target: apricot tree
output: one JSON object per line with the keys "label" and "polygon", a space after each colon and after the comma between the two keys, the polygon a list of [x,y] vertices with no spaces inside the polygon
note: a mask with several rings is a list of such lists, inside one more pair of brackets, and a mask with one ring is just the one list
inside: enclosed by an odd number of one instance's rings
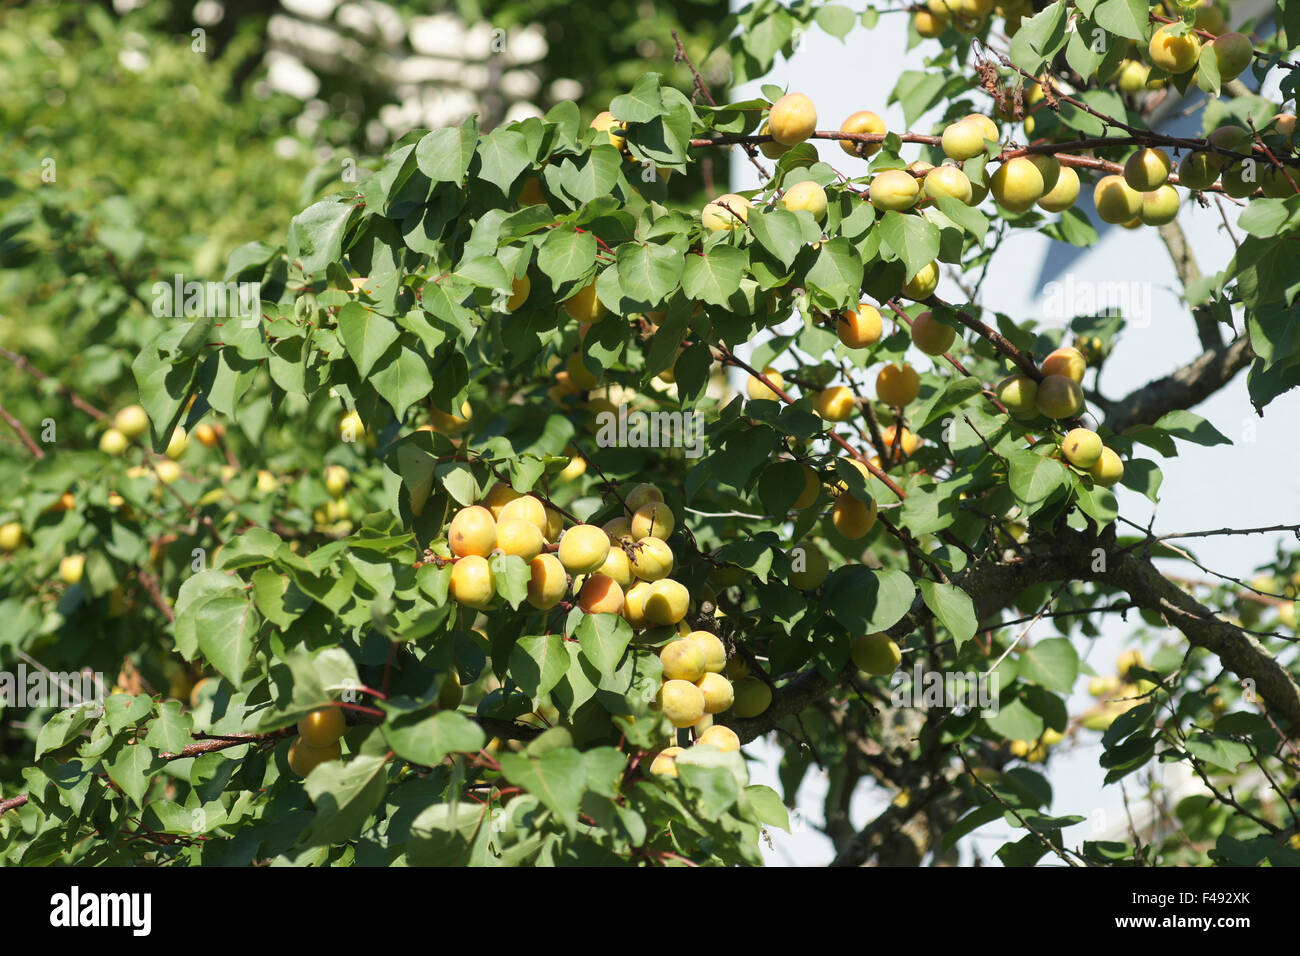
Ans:
{"label": "apricot tree", "polygon": [[[1287,99],[1297,70],[1280,40],[1229,40],[1201,11],[1116,0],[1017,7],[939,0],[912,13],[916,39],[938,40],[930,67],[901,77],[892,95],[911,122],[938,113],[927,131],[891,131],[867,108],[835,128],[797,90],[721,105],[701,79],[684,91],[647,72],[592,122],[570,103],[518,124],[411,131],[373,175],[308,205],[275,237],[237,248],[223,278],[259,289],[251,315],[173,315],[131,362],[142,411],[94,408],[67,382],[51,388],[118,435],[98,450],[48,453],[20,419],[7,416],[31,459],[0,527],[9,647],[71,667],[147,633],[169,642],[177,679],[166,693],[124,674],[107,700],[41,713],[17,794],[0,803],[0,839],[10,860],[468,864],[757,864],[763,827],[789,825],[785,805],[814,763],[830,773],[826,823],[841,865],[950,858],[960,837],[997,818],[1025,832],[998,852],[1003,863],[1294,863],[1299,691],[1291,658],[1300,557],[1287,551],[1252,584],[1183,582],[1161,562],[1198,559],[1183,539],[1293,527],[1158,534],[1124,519],[1115,487],[1158,499],[1160,465],[1182,443],[1231,444],[1190,408],[1245,370],[1258,409],[1298,382],[1289,243],[1300,236],[1294,115],[1228,87],[1244,70],[1281,70]],[[1124,315],[1084,315],[1057,329],[937,296],[941,268],[976,273],[1008,230],[1031,229],[1086,246],[1097,227],[1074,203],[1087,183],[1100,220],[1147,230],[1176,254],[1199,358],[1122,398],[1103,397],[1089,378],[1123,336]],[[1130,844],[1069,837],[1081,817],[1051,815],[1049,781],[1034,768],[1062,738],[1100,733],[1108,783],[1158,761],[1183,761],[1205,782],[1208,798],[1178,809],[1194,839]],[[876,19],[835,4],[762,4],[726,23],[735,78],[758,76],[812,23],[857,44]],[[1162,644],[1093,679],[1097,707],[1071,717],[1065,699],[1087,670],[1078,650],[1103,615],[1134,611]],[[1241,205],[1237,255],[1201,280],[1167,206],[1183,201]],[[723,149],[762,169],[762,187],[690,209],[667,201],[665,181]],[[1203,137],[1165,136],[1145,122],[1150,97],[1194,85],[1207,92]],[[896,693],[900,666],[994,688],[987,705],[956,707]],[[783,745],[782,795],[749,781],[743,746],[763,736]],[[847,818],[850,797],[867,784],[892,795],[887,810],[859,830]],[[701,417],[703,454],[658,438]],[[656,412],[654,435],[625,428],[638,412]],[[837,142],[833,164],[812,146]]]}

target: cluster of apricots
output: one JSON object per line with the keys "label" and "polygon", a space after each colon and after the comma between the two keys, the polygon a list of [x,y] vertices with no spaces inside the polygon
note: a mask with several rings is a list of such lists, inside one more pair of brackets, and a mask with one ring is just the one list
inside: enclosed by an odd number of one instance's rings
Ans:
{"label": "cluster of apricots", "polygon": [[290,746],[288,758],[291,770],[305,778],[317,766],[328,761],[339,760],[342,754],[340,741],[347,729],[346,721],[340,708],[331,706],[314,710],[299,720],[297,727],[298,735]]}
{"label": "cluster of apricots", "polygon": [[1147,662],[1140,651],[1133,649],[1122,652],[1117,660],[1116,674],[1092,677],[1088,685],[1088,693],[1098,700],[1098,704],[1083,714],[1081,725],[1089,730],[1106,731],[1117,717],[1141,703],[1143,697],[1151,692],[1157,686],[1149,680],[1138,678],[1130,673],[1135,668],[1147,668]]}

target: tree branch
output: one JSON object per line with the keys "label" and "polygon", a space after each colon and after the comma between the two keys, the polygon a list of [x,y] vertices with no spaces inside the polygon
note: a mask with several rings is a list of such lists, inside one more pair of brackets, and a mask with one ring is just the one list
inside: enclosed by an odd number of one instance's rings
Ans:
{"label": "tree branch", "polygon": [[1119,434],[1135,424],[1151,424],[1170,411],[1193,407],[1226,385],[1237,373],[1254,359],[1255,355],[1246,337],[1242,336],[1227,345],[1208,350],[1187,365],[1132,392],[1122,399],[1115,401],[1105,417],[1105,425]]}

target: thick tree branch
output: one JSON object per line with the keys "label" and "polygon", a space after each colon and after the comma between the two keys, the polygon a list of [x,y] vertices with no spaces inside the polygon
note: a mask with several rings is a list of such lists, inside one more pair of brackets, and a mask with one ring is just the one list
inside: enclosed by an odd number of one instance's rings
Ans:
{"label": "thick tree branch", "polygon": [[1187,365],[1134,391],[1122,399],[1115,401],[1105,417],[1105,424],[1118,434],[1135,424],[1151,424],[1169,411],[1192,408],[1226,385],[1238,372],[1252,361],[1255,355],[1246,337],[1242,336],[1230,343],[1207,351]]}

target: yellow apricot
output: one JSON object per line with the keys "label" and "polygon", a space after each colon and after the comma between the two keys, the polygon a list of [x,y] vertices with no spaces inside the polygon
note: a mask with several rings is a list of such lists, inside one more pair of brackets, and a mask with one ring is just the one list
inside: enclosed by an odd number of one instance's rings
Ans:
{"label": "yellow apricot", "polygon": [[689,727],[697,723],[704,714],[704,695],[694,683],[686,680],[667,680],[659,691],[659,703],[663,713],[675,727],[682,728]]}
{"label": "yellow apricot", "polygon": [[609,613],[616,614],[621,613],[624,603],[624,593],[619,584],[612,578],[601,573],[594,573],[587,578],[578,594],[578,605],[589,614]]}
{"label": "yellow apricot", "polygon": [[1029,158],[1022,156],[1005,161],[995,172],[990,181],[990,188],[996,202],[1010,212],[1025,212],[1047,192],[1043,177],[1037,166]]}
{"label": "yellow apricot", "polygon": [[1155,31],[1149,43],[1148,52],[1152,63],[1171,75],[1176,75],[1186,72],[1196,65],[1200,51],[1200,42],[1195,33],[1189,31],[1180,37],[1172,33],[1173,24],[1166,24]]}
{"label": "yellow apricot", "polygon": [[645,504],[653,502],[664,502],[663,492],[654,484],[643,482],[634,487],[624,498],[625,509],[630,515]]}
{"label": "yellow apricot", "polygon": [[901,652],[899,646],[885,632],[866,635],[859,635],[853,641],[851,647],[851,656],[854,663],[860,670],[872,675],[881,676],[890,674],[897,668],[901,660]]}
{"label": "yellow apricot", "polygon": [[706,204],[701,213],[701,221],[705,229],[711,232],[734,230],[738,225],[747,222],[748,213],[752,205],[751,201],[737,194],[724,194]]}
{"label": "yellow apricot", "polygon": [[703,647],[697,642],[682,638],[664,645],[659,654],[664,681],[679,679],[694,683],[700,680],[706,672],[706,661]]}
{"label": "yellow apricot", "polygon": [[711,672],[706,672],[696,682],[704,697],[704,713],[710,715],[724,712],[732,706],[734,701],[734,689],[730,681],[719,673]]}
{"label": "yellow apricot", "polygon": [[118,411],[114,417],[113,426],[129,440],[134,440],[144,434],[149,428],[148,416],[143,408],[139,404],[127,406]]}
{"label": "yellow apricot", "polygon": [[877,505],[875,501],[865,503],[850,495],[844,494],[837,499],[832,510],[832,522],[839,533],[848,539],[855,540],[865,536],[875,525],[877,514]]}
{"label": "yellow apricot", "polygon": [[939,279],[939,271],[937,263],[933,261],[923,267],[910,279],[905,283],[901,291],[904,296],[915,301],[921,301],[929,297],[937,287]]}
{"label": "yellow apricot", "polygon": [[631,545],[630,564],[632,573],[639,579],[650,582],[659,580],[670,574],[674,566],[674,556],[670,546],[658,536],[644,536]]}
{"label": "yellow apricot", "polygon": [[1080,183],[1077,172],[1071,167],[1067,166],[1061,168],[1056,184],[1038,200],[1038,206],[1048,212],[1061,212],[1072,207],[1077,200],[1080,187]]}
{"label": "yellow apricot", "polygon": [[627,552],[620,547],[611,547],[605,561],[596,573],[605,575],[617,582],[624,589],[630,587],[634,579],[630,561]]}
{"label": "yellow apricot", "polygon": [[801,465],[804,477],[804,488],[792,506],[794,510],[803,510],[816,502],[820,495],[821,487],[821,481],[816,471],[806,465]]}
{"label": "yellow apricot", "polygon": [[840,313],[836,324],[838,337],[845,346],[851,348],[864,348],[874,344],[880,339],[883,327],[879,311],[868,303],[862,302],[857,310],[846,310]]}
{"label": "yellow apricot", "polygon": [[594,280],[591,284],[582,288],[564,302],[564,308],[567,314],[576,320],[583,323],[593,323],[602,319],[607,315],[607,310],[597,297]]}
{"label": "yellow apricot", "polygon": [[920,191],[916,179],[908,172],[901,170],[886,170],[879,173],[872,179],[869,189],[869,199],[875,208],[887,211],[904,211],[910,209],[917,201]]}
{"label": "yellow apricot", "polygon": [[533,607],[543,610],[550,609],[560,602],[568,586],[568,579],[562,564],[554,554],[538,554],[530,563],[530,578],[527,588],[527,600]]}
{"label": "yellow apricot", "polygon": [[736,717],[747,719],[759,716],[768,709],[772,702],[772,690],[766,683],[755,677],[748,677],[736,682],[733,688],[734,701],[733,712]]}
{"label": "yellow apricot", "polygon": [[503,509],[506,504],[521,497],[521,493],[505,482],[496,482],[482,501],[482,506],[489,510],[494,520],[499,520]]}
{"label": "yellow apricot", "polygon": [[805,210],[811,213],[814,219],[819,221],[824,218],[827,210],[828,202],[825,190],[817,183],[810,181],[804,181],[795,184],[785,191],[781,199],[782,206],[789,211]]}
{"label": "yellow apricot", "polygon": [[651,501],[638,508],[631,518],[631,529],[633,538],[637,541],[647,537],[653,537],[665,540],[671,535],[675,525],[675,518],[669,506],[661,501]]}
{"label": "yellow apricot", "polygon": [[503,506],[500,512],[499,521],[514,520],[523,520],[532,524],[541,532],[545,532],[547,525],[547,517],[545,507],[538,497],[530,495],[524,495],[509,502]]}
{"label": "yellow apricot", "polygon": [[[861,110],[853,113],[841,124],[840,131],[855,134],[883,134],[887,132],[886,122],[877,114],[867,110]],[[846,153],[863,157],[870,157],[881,149],[882,143],[866,143],[845,139],[838,142]]]}
{"label": "yellow apricot", "polygon": [[[750,376],[747,383],[747,396],[752,400],[760,399],[774,401],[780,401],[779,395],[762,380],[754,376]],[[778,388],[784,389],[784,380],[780,373],[769,366],[762,370],[762,375]]]}
{"label": "yellow apricot", "polygon": [[495,522],[490,511],[483,507],[475,505],[461,509],[452,520],[448,532],[448,544],[453,554],[459,557],[474,555],[486,557],[496,545],[497,535]]}
{"label": "yellow apricot", "polygon": [[914,345],[921,351],[932,356],[942,355],[950,349],[956,337],[956,330],[934,318],[929,310],[919,314],[913,321],[911,328],[911,337]]}
{"label": "yellow apricot", "polygon": [[545,543],[541,532],[531,522],[518,518],[503,518],[496,526],[496,545],[503,553],[520,557],[526,561],[530,561],[542,551]]}
{"label": "yellow apricot", "polygon": [[1083,394],[1079,383],[1063,375],[1048,375],[1038,385],[1035,404],[1039,412],[1049,418],[1056,419],[1069,418],[1077,415],[1083,406]]}
{"label": "yellow apricot", "polygon": [[626,591],[623,612],[623,616],[633,628],[640,628],[646,626],[648,622],[645,615],[645,601],[649,594],[651,583],[639,581]]}
{"label": "yellow apricot", "polygon": [[920,385],[918,373],[907,363],[898,364],[892,363],[883,367],[878,374],[876,382],[877,397],[882,403],[895,407],[903,407],[918,398]]}
{"label": "yellow apricot", "polygon": [[814,408],[818,415],[826,421],[839,422],[848,420],[857,410],[856,399],[851,389],[846,386],[830,386],[819,392],[814,398]]}
{"label": "yellow apricot", "polygon": [[793,146],[807,139],[816,128],[817,115],[814,103],[807,95],[800,93],[791,93],[783,96],[776,101],[769,110],[768,121],[774,140],[786,146]]}
{"label": "yellow apricot", "polygon": [[730,728],[722,725],[713,725],[702,732],[694,745],[699,746],[712,746],[724,752],[738,752],[741,747],[739,736]]}
{"label": "yellow apricot", "polygon": [[1124,465],[1116,452],[1108,446],[1104,446],[1098,460],[1089,470],[1091,475],[1096,483],[1105,487],[1113,486],[1122,479],[1124,471]]}
{"label": "yellow apricot", "polygon": [[1105,222],[1115,224],[1125,223],[1137,216],[1141,206],[1141,193],[1129,186],[1122,176],[1111,174],[1101,178],[1094,188],[1094,204],[1101,219]]}
{"label": "yellow apricot", "polygon": [[704,671],[711,673],[722,673],[726,664],[726,649],[722,641],[713,633],[701,630],[696,630],[688,633],[685,639],[694,642],[702,651],[704,658]]}
{"label": "yellow apricot", "polygon": [[959,167],[949,164],[944,164],[933,168],[924,176],[923,187],[925,194],[931,198],[938,198],[943,195],[955,198],[966,204],[971,204],[974,194],[971,181]]}
{"label": "yellow apricot", "polygon": [[678,771],[676,766],[675,757],[683,752],[684,748],[674,746],[666,748],[654,757],[650,766],[650,773],[659,776],[678,777]]}
{"label": "yellow apricot", "polygon": [[1082,383],[1087,366],[1086,358],[1079,349],[1067,345],[1056,349],[1045,358],[1041,366],[1041,370],[1044,376],[1061,375],[1071,379],[1077,383]]}
{"label": "yellow apricot", "polygon": [[788,579],[791,586],[803,590],[814,590],[824,582],[829,572],[829,562],[823,552],[812,542],[804,542],[791,549],[791,571]]}
{"label": "yellow apricot", "polygon": [[327,747],[341,738],[346,731],[346,721],[340,708],[331,706],[314,710],[299,720],[297,726],[299,736],[308,746],[320,748]]}
{"label": "yellow apricot", "polygon": [[1171,161],[1169,156],[1164,150],[1145,146],[1131,154],[1124,165],[1123,176],[1128,186],[1140,192],[1146,192],[1154,190],[1166,181],[1171,171]]}
{"label": "yellow apricot", "polygon": [[490,566],[486,558],[472,554],[457,559],[453,565],[450,581],[450,593],[454,600],[468,607],[480,609],[486,607],[491,601],[494,595],[494,582]]}
{"label": "yellow apricot", "polygon": [[689,606],[690,597],[686,587],[679,582],[669,579],[662,579],[649,584],[644,603],[644,613],[646,620],[655,625],[663,626],[675,624],[684,618]]}
{"label": "yellow apricot", "polygon": [[299,737],[291,744],[288,757],[288,761],[291,769],[300,776],[305,777],[309,775],[313,769],[323,763],[340,759],[342,755],[341,745],[337,741],[325,747],[312,747]]}
{"label": "yellow apricot", "polygon": [[1100,437],[1092,430],[1080,427],[1069,430],[1062,442],[1062,451],[1067,460],[1073,465],[1081,469],[1090,469],[1102,457],[1103,445]]}
{"label": "yellow apricot", "polygon": [[574,574],[584,574],[597,570],[607,558],[610,545],[610,539],[603,529],[593,525],[581,524],[572,527],[565,531],[560,539],[558,555],[560,562],[567,571]]}

